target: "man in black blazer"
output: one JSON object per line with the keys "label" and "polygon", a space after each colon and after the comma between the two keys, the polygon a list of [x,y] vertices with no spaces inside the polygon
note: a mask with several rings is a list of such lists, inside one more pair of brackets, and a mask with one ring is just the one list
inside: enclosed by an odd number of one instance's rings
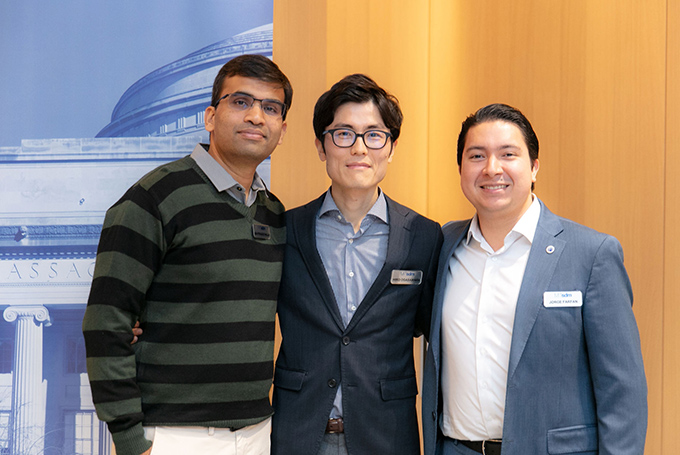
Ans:
{"label": "man in black blazer", "polygon": [[418,394],[413,356],[413,337],[428,332],[437,260],[442,240],[440,225],[389,199],[378,186],[394,156],[403,116],[396,99],[366,76],[356,74],[344,78],[319,98],[314,111],[314,125],[317,151],[332,182],[329,190],[316,200],[287,212],[287,242],[278,305],[282,341],[275,371],[273,404],[275,408],[272,431],[272,454],[299,454],[420,454],[420,448],[415,401]]}

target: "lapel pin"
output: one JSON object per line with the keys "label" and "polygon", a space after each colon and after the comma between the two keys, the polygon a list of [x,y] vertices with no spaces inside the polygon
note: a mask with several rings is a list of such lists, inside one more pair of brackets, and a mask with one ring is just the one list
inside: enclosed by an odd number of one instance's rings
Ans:
{"label": "lapel pin", "polygon": [[550,245],[546,247],[546,251],[549,255],[550,254],[554,253],[555,249],[556,248],[552,245]]}

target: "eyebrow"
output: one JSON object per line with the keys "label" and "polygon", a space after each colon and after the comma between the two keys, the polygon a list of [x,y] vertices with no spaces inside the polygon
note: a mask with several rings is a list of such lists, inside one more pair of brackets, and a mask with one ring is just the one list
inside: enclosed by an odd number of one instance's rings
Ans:
{"label": "eyebrow", "polygon": [[233,95],[244,95],[249,96],[254,98],[254,95],[251,94],[247,92],[241,91],[236,91],[229,94],[230,96]]}
{"label": "eyebrow", "polygon": [[[346,128],[354,130],[355,129],[353,125],[345,123],[339,123],[341,124],[336,124],[332,126],[335,128]],[[383,125],[369,125],[365,128],[365,132],[366,130],[379,129],[387,129],[387,127]]]}
{"label": "eyebrow", "polygon": [[[256,96],[247,92],[241,91],[236,91],[234,92],[229,94],[230,96],[235,95],[244,95],[257,99]],[[279,102],[277,103],[285,104],[285,103],[275,98],[263,98],[263,101],[270,101]]]}
{"label": "eyebrow", "polygon": [[[487,147],[483,146],[473,145],[465,149],[466,153],[468,151],[487,150]],[[521,149],[521,147],[511,144],[506,144],[496,148],[500,150],[511,149]]]}

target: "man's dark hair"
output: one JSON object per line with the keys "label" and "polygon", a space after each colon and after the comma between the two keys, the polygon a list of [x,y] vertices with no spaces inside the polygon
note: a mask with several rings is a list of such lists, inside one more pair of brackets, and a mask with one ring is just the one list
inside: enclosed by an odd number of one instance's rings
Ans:
{"label": "man's dark hair", "polygon": [[514,124],[522,132],[532,165],[538,159],[539,147],[539,142],[530,122],[518,109],[504,104],[497,103],[486,106],[480,109],[466,118],[462,125],[457,144],[457,162],[460,167],[467,134],[470,128],[481,123],[500,120]]}
{"label": "man's dark hair", "polygon": [[368,76],[361,74],[353,74],[345,77],[336,83],[318,99],[314,109],[313,125],[316,138],[323,142],[323,132],[333,122],[337,109],[342,105],[348,103],[358,103],[373,102],[376,106],[386,127],[390,130],[393,142],[398,139],[403,117],[397,98],[387,92],[379,86]]}
{"label": "man's dark hair", "polygon": [[220,96],[224,79],[229,77],[238,76],[256,79],[265,82],[279,85],[284,90],[284,100],[285,110],[283,116],[284,121],[292,103],[293,89],[288,79],[275,63],[265,56],[259,55],[242,55],[232,59],[222,66],[213,83],[211,106],[215,106]]}

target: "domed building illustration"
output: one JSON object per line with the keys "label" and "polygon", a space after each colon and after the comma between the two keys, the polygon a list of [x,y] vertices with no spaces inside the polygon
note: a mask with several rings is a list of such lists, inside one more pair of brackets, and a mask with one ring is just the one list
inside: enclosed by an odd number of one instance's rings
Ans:
{"label": "domed building illustration", "polygon": [[96,137],[155,137],[199,135],[206,143],[208,138],[204,128],[203,116],[205,109],[210,103],[213,80],[219,69],[225,62],[238,55],[251,54],[272,55],[272,23],[262,27],[256,28],[203,48],[154,71],[133,84],[122,96],[113,111],[110,123],[99,132]]}
{"label": "domed building illustration", "polygon": [[[105,211],[142,175],[161,164],[190,154],[197,141],[208,142],[208,135],[204,129],[203,112],[210,102],[213,79],[222,65],[235,56],[248,53],[272,56],[272,23],[210,45],[166,65],[141,78],[122,95],[112,113],[110,122],[93,138],[23,140],[20,147],[0,147],[0,314],[0,455],[75,454],[107,455],[111,453],[110,435],[95,413],[87,377],[81,324],[93,272],[98,240]],[[267,181],[269,175],[267,162],[260,173]]]}

